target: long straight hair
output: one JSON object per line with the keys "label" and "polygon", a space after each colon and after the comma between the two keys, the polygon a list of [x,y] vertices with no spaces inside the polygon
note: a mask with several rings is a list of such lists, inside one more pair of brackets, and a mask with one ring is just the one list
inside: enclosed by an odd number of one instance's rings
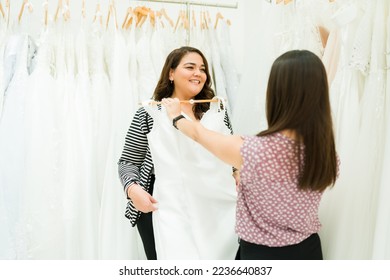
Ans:
{"label": "long straight hair", "polygon": [[298,142],[304,145],[298,144],[297,149],[304,149],[303,159],[300,152],[297,153],[298,161],[304,165],[300,165],[299,188],[312,190],[323,191],[329,186],[334,185],[337,177],[337,157],[336,153],[329,97],[329,91],[326,71],[322,62],[315,54],[306,50],[295,50],[284,53],[276,59],[272,66],[268,82],[266,98],[266,110],[268,129],[259,133],[258,136],[263,136],[289,129],[296,131]]}
{"label": "long straight hair", "polygon": [[[165,63],[161,72],[159,80],[157,84],[152,98],[157,101],[160,101],[164,98],[171,97],[173,93],[174,89],[174,84],[169,80],[169,76],[170,70],[176,69],[185,55],[189,53],[195,53],[199,54],[202,58],[205,69],[206,76],[207,78],[204,85],[202,89],[194,98],[195,100],[202,99],[212,99],[215,95],[213,90],[211,87],[212,83],[207,60],[203,54],[200,50],[189,46],[185,46],[174,50],[167,56]],[[193,107],[193,111],[196,118],[200,119],[204,112],[210,109],[210,103],[196,103]]]}

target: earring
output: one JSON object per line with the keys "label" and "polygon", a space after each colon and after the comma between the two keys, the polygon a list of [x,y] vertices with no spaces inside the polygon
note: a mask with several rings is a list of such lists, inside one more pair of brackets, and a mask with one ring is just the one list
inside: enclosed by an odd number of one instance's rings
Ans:
{"label": "earring", "polygon": [[173,84],[173,80],[170,80],[170,83]]}

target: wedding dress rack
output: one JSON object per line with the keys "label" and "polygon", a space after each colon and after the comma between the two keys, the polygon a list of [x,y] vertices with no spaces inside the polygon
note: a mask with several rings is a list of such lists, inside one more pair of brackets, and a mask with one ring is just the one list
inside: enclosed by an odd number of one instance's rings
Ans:
{"label": "wedding dress rack", "polygon": [[189,6],[193,5],[202,6],[214,7],[229,8],[234,8],[234,9],[238,8],[238,4],[237,2],[233,3],[223,3],[225,4],[220,3],[200,2],[196,1],[170,0],[142,0],[145,2],[157,2],[164,3],[181,4]]}
{"label": "wedding dress rack", "polygon": [[[186,5],[186,13],[189,24],[190,24],[191,20],[189,19],[191,18],[190,9],[191,6],[205,6],[209,7],[228,8],[238,9],[238,4],[237,2],[233,3],[229,3],[203,2],[194,1],[182,0],[142,0],[141,2],[149,2],[166,3],[175,4]],[[190,26],[187,30],[186,43],[188,44],[190,41]],[[139,1],[138,0],[136,0],[138,3]]]}

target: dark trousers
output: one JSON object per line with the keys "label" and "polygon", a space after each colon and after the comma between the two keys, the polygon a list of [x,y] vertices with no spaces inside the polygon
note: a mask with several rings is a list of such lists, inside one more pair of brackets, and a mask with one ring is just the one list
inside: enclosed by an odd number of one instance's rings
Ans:
{"label": "dark trousers", "polygon": [[319,235],[316,233],[308,237],[308,238],[297,244],[287,246],[279,247],[270,247],[262,245],[259,245],[248,242],[241,239],[240,242],[240,246],[237,254],[236,259],[247,260],[322,260],[323,258],[320,239]]}
{"label": "dark trousers", "polygon": [[[155,248],[155,243],[153,230],[152,217],[152,212],[148,213],[141,213],[139,220],[137,222],[137,228],[144,246],[145,253],[148,260],[157,260],[157,256]],[[152,175],[152,178],[149,193],[153,194],[154,181],[155,181],[154,175]]]}

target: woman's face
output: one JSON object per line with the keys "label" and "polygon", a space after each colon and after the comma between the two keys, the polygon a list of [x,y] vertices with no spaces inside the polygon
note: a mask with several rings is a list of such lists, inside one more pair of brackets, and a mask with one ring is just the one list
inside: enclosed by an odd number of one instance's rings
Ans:
{"label": "woman's face", "polygon": [[180,99],[190,99],[196,96],[202,89],[207,79],[207,76],[205,70],[205,66],[202,58],[199,54],[195,52],[191,52],[186,54],[181,60],[179,64],[176,69],[171,69],[170,74],[170,80],[173,80],[174,84],[174,91],[171,97],[176,97]]}

